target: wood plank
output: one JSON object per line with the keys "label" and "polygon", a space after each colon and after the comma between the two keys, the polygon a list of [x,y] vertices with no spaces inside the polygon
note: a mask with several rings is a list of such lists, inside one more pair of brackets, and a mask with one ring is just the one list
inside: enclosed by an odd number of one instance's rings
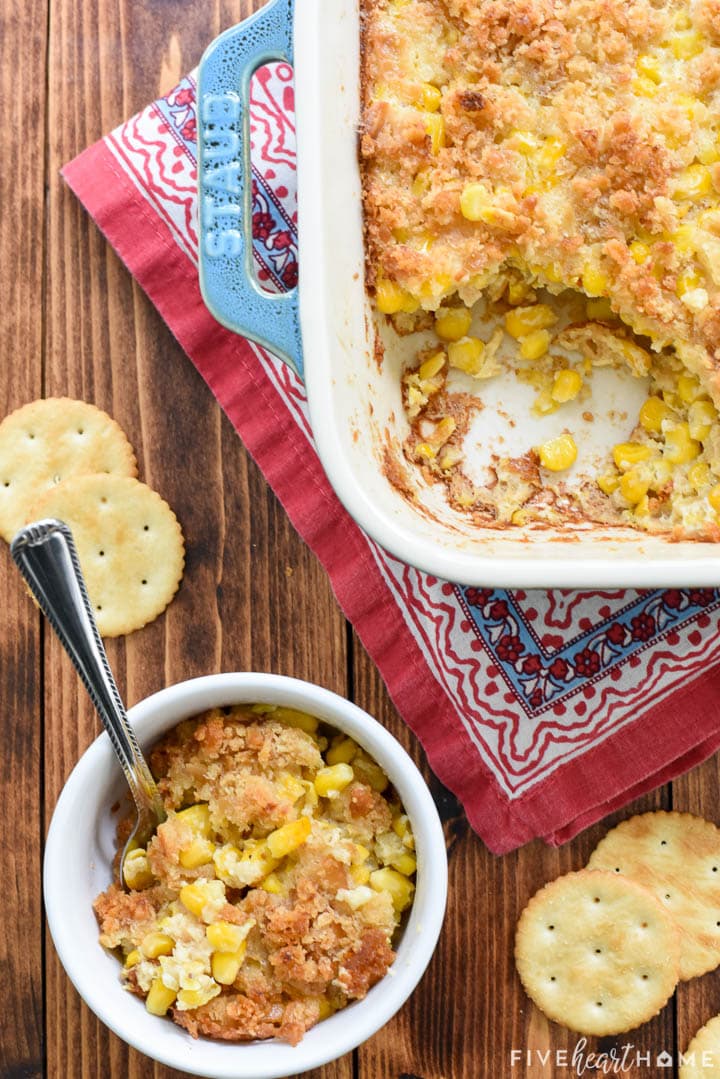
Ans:
{"label": "wood plank", "polygon": [[[0,668],[3,678],[3,705],[0,719],[4,761],[0,773],[0,843],[7,882],[0,925],[0,967],[10,991],[6,997],[0,1029],[0,1074],[8,1078],[42,1076],[44,1051],[43,978],[41,887],[42,813],[42,681],[39,657],[39,620],[4,545],[0,554]],[[0,134],[0,204],[3,216],[0,231],[0,282],[3,298],[3,316],[0,322],[0,417],[42,394],[43,253],[45,244],[43,202],[45,176],[44,145],[46,118],[45,68],[47,40],[47,3],[43,0],[7,0],[0,8],[0,95],[5,107]]]}
{"label": "wood plank", "polygon": [[[677,1025],[676,1029],[678,1052],[685,1052],[690,1042],[700,1028],[711,1018],[720,1014],[720,981],[715,971],[681,984],[677,991]],[[720,796],[720,771],[718,767],[718,757],[714,756],[702,765],[676,780],[673,784],[673,810],[692,813],[718,823],[720,819],[718,808]]]}
{"label": "wood plank", "polygon": [[[360,1076],[369,1079],[421,1078],[426,1079],[478,1079],[485,1076],[558,1076],[555,1052],[571,1057],[580,1036],[547,1021],[525,996],[514,967],[513,947],[516,919],[532,894],[548,881],[565,872],[582,868],[599,838],[623,816],[669,805],[668,789],[639,800],[561,848],[551,848],[538,841],[502,858],[491,855],[471,829],[455,797],[443,788],[428,769],[421,746],[397,714],[374,666],[355,637],[353,654],[354,700],[387,726],[409,752],[426,776],[443,819],[449,854],[449,897],[447,915],[438,948],[418,989],[394,1019],[359,1050]],[[643,1054],[655,1054],[674,1045],[674,1006],[671,1002],[659,1017],[626,1037],[588,1040],[587,1052],[622,1052],[623,1044],[630,1041],[642,1056],[639,1063],[622,1074],[644,1078],[649,1074]],[[512,1050],[523,1053],[513,1066]]]}
{"label": "wood plank", "polygon": [[[216,5],[210,19],[205,8],[182,3],[128,2],[116,6],[102,0],[64,0],[53,7],[51,27],[50,263],[48,392],[66,392],[97,402],[122,423],[138,453],[141,476],[167,497],[182,523],[187,541],[187,566],[182,588],[165,616],[130,638],[109,643],[110,659],[128,704],[172,681],[218,670],[272,669],[343,690],[346,682],[345,629],[324,573],[297,535],[213,398],[156,313],[57,177],[57,169],[77,152],[140,107],[196,63],[211,37],[249,11],[248,3]],[[153,1075],[158,1079],[177,1079],[177,1073],[153,1064],[112,1037],[80,1001],[48,946],[48,1075],[78,1079],[122,1079]],[[47,639],[47,760],[48,814],[73,763],[98,730],[96,721],[71,669],[54,640]],[[316,1072],[316,1079],[350,1079],[351,1059]]]}

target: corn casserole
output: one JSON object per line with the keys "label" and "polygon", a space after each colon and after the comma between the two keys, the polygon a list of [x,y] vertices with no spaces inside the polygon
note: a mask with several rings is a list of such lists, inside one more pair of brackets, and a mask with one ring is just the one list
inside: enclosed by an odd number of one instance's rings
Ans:
{"label": "corn casserole", "polygon": [[[361,999],[388,971],[394,959],[393,940],[414,894],[415,846],[409,821],[383,770],[351,739],[318,722],[314,716],[288,708],[257,704],[214,710],[182,723],[156,746],[149,759],[169,816],[146,847],[126,857],[126,893],[117,880],[94,902],[102,945],[120,955],[125,988],[144,998],[147,1010],[158,1017],[168,1014],[191,1034],[236,1041],[276,1036],[295,1045],[309,1028],[353,1000]],[[119,850],[131,828],[130,818],[118,828]]]}
{"label": "corn casserole", "polygon": [[[720,0],[364,0],[361,142],[368,285],[378,316],[397,334],[418,336],[413,360],[402,374],[403,401],[409,428],[403,451],[429,483],[444,483],[450,503],[489,527],[556,524],[622,526],[664,533],[673,538],[720,540],[720,145]],[[498,446],[484,483],[465,473],[463,440],[474,415],[483,408],[483,382],[506,373],[533,387],[535,416],[559,415],[556,436],[510,457]],[[604,366],[644,386],[644,403],[627,414],[624,440],[608,446],[604,463],[575,487],[566,481],[582,448],[584,424],[593,423],[593,383]],[[574,426],[561,423],[572,402]]]}

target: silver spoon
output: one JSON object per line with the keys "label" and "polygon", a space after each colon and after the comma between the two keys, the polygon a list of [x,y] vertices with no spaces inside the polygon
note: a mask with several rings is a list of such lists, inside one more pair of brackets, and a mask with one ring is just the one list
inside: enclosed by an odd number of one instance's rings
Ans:
{"label": "silver spoon", "polygon": [[11,555],[76,668],[105,727],[129,785],[138,813],[136,824],[123,850],[120,862],[120,879],[125,888],[125,858],[130,850],[145,846],[166,816],[160,796],[146,761],[138,745],[112,674],[88,597],[71,531],[62,521],[47,519],[30,524],[17,533],[11,543]]}

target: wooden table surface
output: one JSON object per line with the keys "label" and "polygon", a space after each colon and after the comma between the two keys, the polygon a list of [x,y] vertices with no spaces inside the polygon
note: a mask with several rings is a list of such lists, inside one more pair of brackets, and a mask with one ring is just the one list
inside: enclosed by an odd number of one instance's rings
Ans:
{"label": "wooden table surface", "polygon": [[[297,535],[214,399],[161,320],[59,177],[61,164],[173,84],[198,62],[206,43],[261,3],[244,0],[0,0],[0,97],[6,114],[0,130],[0,414],[40,396],[69,395],[93,402],[116,416],[139,454],[140,474],[167,498],[183,524],[189,550],[184,585],[165,616],[126,639],[108,642],[110,660],[128,704],[183,678],[221,670],[268,670],[304,678],[346,695],[375,715],[398,737],[425,770],[445,823],[450,865],[449,908],[439,947],[418,990],[393,1021],[359,1050],[313,1074],[314,1079],[501,1079],[579,1074],[555,1052],[575,1049],[578,1037],[549,1022],[526,1000],[514,970],[511,945],[517,915],[536,888],[564,871],[581,867],[609,820],[557,851],[536,843],[502,859],[490,855],[468,826],[460,806],[428,773],[422,750],[394,711],[383,684],[336,604],[325,573]],[[0,772],[0,844],[3,873],[0,906],[0,1078],[123,1079],[180,1077],[125,1047],[82,1003],[61,968],[44,925],[41,898],[42,842],[60,789],[77,759],[98,732],[97,722],[73,669],[26,595],[4,545],[0,554],[0,690],[3,751]],[[720,975],[711,974],[682,986],[659,1017],[631,1034],[604,1041],[600,1047],[634,1045],[625,1076],[675,1075],[655,1063],[656,1053],[684,1049],[697,1028],[720,1009]],[[717,816],[719,771],[715,760],[630,808],[670,807]]]}

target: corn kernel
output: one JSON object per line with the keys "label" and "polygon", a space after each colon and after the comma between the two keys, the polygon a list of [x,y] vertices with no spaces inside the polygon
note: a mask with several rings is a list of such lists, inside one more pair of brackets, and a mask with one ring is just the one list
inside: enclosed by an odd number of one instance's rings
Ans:
{"label": "corn kernel", "polygon": [[435,157],[446,144],[445,133],[445,125],[443,117],[438,112],[427,112],[424,118],[424,124],[426,132],[430,139],[430,144],[431,152]]}
{"label": "corn kernel", "polygon": [[536,414],[541,416],[551,414],[559,409],[558,402],[554,401],[549,389],[543,389],[538,395],[533,404],[532,411]]}
{"label": "corn kernel", "polygon": [[561,140],[554,136],[550,136],[545,139],[541,148],[535,157],[540,169],[545,172],[550,172],[565,153],[566,146]]}
{"label": "corn kernel", "polygon": [[303,782],[296,777],[288,773],[284,774],[279,785],[282,792],[285,795],[294,803],[305,794],[305,788]]}
{"label": "corn kernel", "polygon": [[439,352],[429,357],[422,363],[418,369],[419,378],[424,381],[435,377],[441,370],[445,362],[445,353],[442,351]]}
{"label": "corn kernel", "polygon": [[510,305],[517,306],[522,304],[523,300],[527,299],[532,290],[526,281],[519,280],[511,280],[508,286],[507,293],[507,300]]}
{"label": "corn kernel", "polygon": [[598,267],[591,266],[587,266],[583,272],[581,278],[583,291],[590,296],[601,296],[606,294],[609,284],[609,280],[606,273]]}
{"label": "corn kernel", "polygon": [[597,478],[597,486],[608,496],[614,492],[619,487],[619,477],[615,475],[605,475]]}
{"label": "corn kernel", "polygon": [[720,484],[716,484],[711,490],[708,495],[708,500],[711,506],[716,512],[720,512]]}
{"label": "corn kernel", "polygon": [[177,995],[175,991],[167,988],[160,978],[155,978],[152,983],[145,1002],[146,1010],[150,1013],[156,1016],[164,1016],[175,1000]]}
{"label": "corn kernel", "polygon": [[212,834],[212,828],[209,807],[206,803],[199,803],[177,812],[177,818],[189,826],[193,831],[206,838],[210,838]]}
{"label": "corn kernel", "polygon": [[201,836],[194,838],[190,845],[180,850],[179,855],[179,861],[181,866],[188,869],[194,869],[211,861],[214,852],[216,848],[215,844]]}
{"label": "corn kernel", "polygon": [[587,318],[591,320],[606,321],[614,319],[614,313],[608,299],[601,297],[586,300],[586,312]]}
{"label": "corn kernel", "polygon": [[418,98],[418,104],[428,112],[436,112],[440,107],[442,100],[442,94],[440,89],[430,83],[423,83]]}
{"label": "corn kernel", "polygon": [[623,340],[619,342],[627,364],[631,372],[637,377],[643,377],[649,373],[652,363],[652,359],[649,353],[643,348],[628,340]]}
{"label": "corn kernel", "polygon": [[698,461],[688,469],[688,480],[697,491],[701,490],[711,482],[712,475],[708,464],[703,461]]}
{"label": "corn kernel", "polygon": [[[267,848],[274,859],[281,859],[301,846],[307,839],[311,832],[311,822],[308,817],[302,816],[298,820],[289,822],[272,832],[267,838]],[[347,766],[335,766],[339,767],[349,767]]]}
{"label": "corn kernel", "polygon": [[548,281],[555,283],[561,283],[563,279],[562,274],[556,263],[546,263],[540,270],[541,275]]}
{"label": "corn kernel", "polygon": [[224,884],[218,880],[203,880],[184,885],[181,889],[179,895],[180,900],[187,909],[198,918],[202,918],[204,908],[208,903],[215,902],[224,896]]}
{"label": "corn kernel", "polygon": [[541,464],[550,471],[562,471],[572,467],[577,457],[577,448],[574,440],[570,434],[563,434],[553,439],[549,440],[539,447],[538,452]]}
{"label": "corn kernel", "polygon": [[324,797],[333,797],[348,786],[354,778],[353,768],[348,763],[339,763],[334,765],[320,769],[315,778],[314,785],[318,795]]}
{"label": "corn kernel", "polygon": [[392,858],[390,864],[394,868],[400,873],[405,876],[410,876],[417,871],[417,862],[415,857],[407,851]]}
{"label": "corn kernel", "polygon": [[427,193],[430,187],[432,174],[430,169],[421,169],[415,177],[411,185],[411,192],[414,197],[421,198]]}
{"label": "corn kernel", "polygon": [[143,953],[146,957],[151,959],[166,955],[172,954],[174,947],[174,939],[167,934],[159,932],[149,932],[143,939],[140,946]]}
{"label": "corn kernel", "polygon": [[321,997],[319,1000],[319,1008],[318,1021],[321,1021],[327,1018],[334,1013],[336,1009],[333,1006],[327,999],[326,997]]}
{"label": "corn kernel", "polygon": [[712,142],[702,146],[697,150],[696,157],[703,165],[711,165],[716,163],[720,158],[720,149]]}
{"label": "corn kernel", "polygon": [[214,982],[209,986],[197,989],[181,989],[177,995],[178,1004],[181,1006],[181,1010],[191,1010],[202,1006],[207,1003],[220,992],[220,987]]}
{"label": "corn kernel", "polygon": [[522,358],[530,361],[534,361],[547,354],[551,340],[550,334],[545,328],[533,331],[520,339],[519,346],[519,351]]}
{"label": "corn kernel", "polygon": [[394,282],[387,279],[379,279],[376,284],[376,305],[379,311],[384,314],[394,314],[402,312],[412,313],[418,309],[419,304],[409,293]]}
{"label": "corn kernel", "polygon": [[680,464],[687,463],[700,455],[702,448],[699,442],[691,437],[688,423],[681,423],[667,431],[665,435],[666,446],[665,451],[665,457],[671,464]]}
{"label": "corn kernel", "polygon": [[343,738],[334,743],[326,753],[326,763],[331,766],[342,763],[349,764],[356,755],[358,751],[358,747],[354,740],[349,738]]}
{"label": "corn kernel", "polygon": [[660,68],[659,58],[648,54],[643,54],[638,57],[636,67],[639,73],[649,79],[656,83],[660,83],[662,78]]}
{"label": "corn kernel", "polygon": [[445,445],[440,451],[438,455],[438,464],[442,471],[448,471],[464,459],[464,454],[461,448],[457,446]]}
{"label": "corn kernel", "polygon": [[694,58],[702,52],[705,46],[704,38],[696,30],[688,29],[673,34],[670,43],[670,48],[676,59],[688,60]]}
{"label": "corn kernel", "polygon": [[480,183],[469,183],[464,188],[460,197],[460,209],[463,216],[471,222],[483,221],[490,224],[493,220],[495,208],[492,202],[492,196],[486,187]]}
{"label": "corn kernel", "polygon": [[556,373],[551,393],[552,399],[559,403],[565,403],[575,398],[581,390],[583,383],[583,379],[579,372],[573,369],[562,369]]}
{"label": "corn kernel", "polygon": [[714,405],[708,400],[696,400],[688,408],[688,423],[690,438],[697,440],[704,441],[708,436],[713,425],[717,420],[718,416]]}
{"label": "corn kernel", "polygon": [[439,310],[435,318],[435,331],[440,338],[447,341],[457,341],[467,335],[472,321],[472,312],[466,307],[453,307]]}
{"label": "corn kernel", "polygon": [[641,241],[633,241],[629,246],[629,250],[632,257],[637,264],[642,264],[650,258],[651,250],[647,244]]}
{"label": "corn kernel", "polygon": [[640,410],[639,417],[640,424],[646,431],[659,434],[662,430],[662,423],[671,413],[670,407],[660,398],[656,396],[651,396],[645,401]]}
{"label": "corn kernel", "polygon": [[676,294],[679,298],[683,298],[686,294],[694,291],[704,285],[704,279],[696,270],[685,270],[678,275],[676,289]]}
{"label": "corn kernel", "polygon": [[125,958],[124,965],[125,969],[130,969],[138,964],[143,959],[142,952],[137,948],[130,951]]}
{"label": "corn kernel", "polygon": [[619,485],[620,491],[624,498],[630,503],[634,505],[638,503],[646,494],[649,488],[649,482],[641,477],[637,471],[631,469],[624,474],[620,479]]}
{"label": "corn kernel", "polygon": [[246,926],[242,926],[225,921],[219,921],[206,926],[206,937],[215,952],[237,952],[245,941],[247,934]]}
{"label": "corn kernel", "polygon": [[128,852],[123,863],[123,873],[125,882],[128,888],[135,890],[142,890],[150,886],[154,880],[154,876],[148,862],[146,850],[142,848],[136,848]]}
{"label": "corn kernel", "polygon": [[530,156],[534,155],[539,146],[538,137],[531,132],[519,130],[514,130],[511,135],[511,141],[514,149],[526,156]]}
{"label": "corn kernel", "polygon": [[415,445],[415,455],[422,460],[430,461],[434,461],[437,456],[437,449],[426,442],[422,442]]}
{"label": "corn kernel", "polygon": [[379,892],[388,892],[391,896],[394,908],[398,913],[407,908],[411,901],[414,885],[404,876],[393,869],[383,868],[370,873],[370,884],[373,889]]}
{"label": "corn kernel", "polygon": [[406,814],[402,814],[394,818],[392,826],[395,833],[403,842],[410,850],[415,848],[415,841],[411,829],[409,819]]}
{"label": "corn kernel", "polygon": [[370,876],[370,870],[368,866],[364,865],[357,865],[350,868],[350,875],[355,885],[365,885],[368,883]]}
{"label": "corn kernel", "polygon": [[613,449],[613,457],[616,465],[620,470],[625,471],[631,468],[635,465],[649,459],[652,455],[652,448],[641,443],[629,442],[615,445]]}
{"label": "corn kernel", "polygon": [[665,234],[674,245],[679,254],[692,254],[695,250],[698,237],[697,229],[689,225],[681,225],[672,234]]}
{"label": "corn kernel", "polygon": [[241,964],[242,956],[234,953],[217,952],[212,956],[211,963],[212,975],[215,981],[222,985],[232,985],[237,977]]}
{"label": "corn kernel", "polygon": [[678,377],[677,386],[677,392],[681,401],[686,404],[691,404],[701,393],[699,381],[696,377],[689,375],[682,374]]}
{"label": "corn kernel", "polygon": [[442,273],[436,273],[423,281],[419,288],[419,295],[424,299],[433,303],[440,299],[452,290],[455,282],[451,275]]}
{"label": "corn kernel", "polygon": [[648,98],[654,98],[657,94],[659,88],[653,80],[643,76],[639,76],[634,78],[631,83],[631,88],[635,94]]}
{"label": "corn kernel", "polygon": [[479,373],[483,365],[485,349],[484,342],[477,337],[467,336],[456,342],[450,342],[448,346],[448,361],[450,366],[472,375]]}
{"label": "corn kernel", "polygon": [[520,339],[539,329],[546,329],[557,323],[557,316],[547,304],[536,304],[528,307],[518,307],[506,313],[505,318],[505,327],[508,333],[515,339]]}
{"label": "corn kernel", "polygon": [[271,894],[280,895],[284,895],[286,890],[278,875],[271,871],[261,882],[260,887],[265,891]]}
{"label": "corn kernel", "polygon": [[[255,840],[249,839],[245,841],[243,849],[240,855],[240,862],[251,866],[263,877],[276,868],[279,863],[278,858],[273,855],[269,848],[267,839]],[[218,875],[222,877],[222,873],[216,855],[215,860]]]}
{"label": "corn kernel", "polygon": [[632,513],[637,517],[648,517],[650,511],[648,494],[646,493],[634,507]]}
{"label": "corn kernel", "polygon": [[317,717],[305,712],[288,707],[282,706],[278,706],[274,710],[272,718],[281,722],[287,726],[301,730],[309,734],[314,734],[317,730],[319,723]]}
{"label": "corn kernel", "polygon": [[353,766],[356,779],[370,787],[378,793],[385,791],[389,784],[388,778],[378,764],[364,756],[359,756],[354,759]]}
{"label": "corn kernel", "polygon": [[698,200],[710,194],[712,190],[710,167],[698,163],[689,165],[676,178],[673,184],[672,197],[676,200]]}

